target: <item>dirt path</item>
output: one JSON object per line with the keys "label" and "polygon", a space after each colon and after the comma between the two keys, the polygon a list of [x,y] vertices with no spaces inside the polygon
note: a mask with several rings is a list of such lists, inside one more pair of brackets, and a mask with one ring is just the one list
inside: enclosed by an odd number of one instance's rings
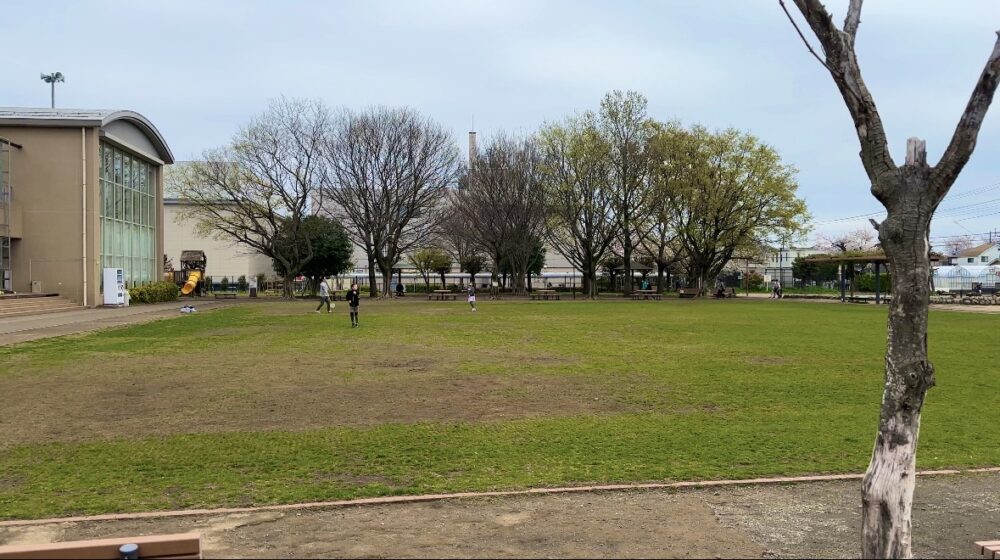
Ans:
{"label": "dirt path", "polygon": [[[125,308],[95,308],[19,317],[5,319],[0,326],[0,346],[59,336],[89,332],[114,327],[142,323],[177,316],[179,312],[179,308],[189,302],[184,301],[166,303],[132,306]],[[201,300],[194,303],[200,311],[225,307],[234,303],[227,301]]]}
{"label": "dirt path", "polygon": [[[656,490],[462,499],[433,502],[314,510],[299,510],[122,521],[60,523],[26,527],[0,527],[0,545],[104,537],[194,531],[202,534],[206,557],[745,557],[853,558],[858,556],[859,494],[857,481],[846,481],[671,491]],[[915,554],[927,558],[972,557],[972,541],[1000,538],[1000,473],[923,477],[918,482],[914,511]]]}

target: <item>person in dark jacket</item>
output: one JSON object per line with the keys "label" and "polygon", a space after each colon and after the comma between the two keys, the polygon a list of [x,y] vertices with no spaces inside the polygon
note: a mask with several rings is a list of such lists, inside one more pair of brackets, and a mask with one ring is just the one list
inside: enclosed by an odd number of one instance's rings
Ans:
{"label": "person in dark jacket", "polygon": [[357,283],[352,283],[351,288],[346,294],[346,298],[349,307],[352,326],[353,329],[359,326],[359,311],[360,295]]}

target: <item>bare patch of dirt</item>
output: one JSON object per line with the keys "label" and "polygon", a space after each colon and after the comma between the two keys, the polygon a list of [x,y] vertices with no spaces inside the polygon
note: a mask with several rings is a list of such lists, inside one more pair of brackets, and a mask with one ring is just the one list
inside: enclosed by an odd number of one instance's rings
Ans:
{"label": "bare patch of dirt", "polygon": [[[367,506],[321,510],[294,510],[120,521],[79,522],[23,527],[0,527],[0,544],[29,544],[119,536],[195,532],[201,533],[206,557],[471,557],[475,558],[514,557],[592,558],[597,557],[742,558],[856,558],[859,554],[859,481],[832,482],[696,489],[682,491],[654,490],[461,499],[434,502]],[[914,552],[917,557],[936,558],[971,557],[971,542],[1000,538],[1000,473],[919,478],[914,506]]]}
{"label": "bare patch of dirt", "polygon": [[207,350],[185,355],[183,360],[160,355],[117,355],[104,353],[43,375],[22,375],[0,378],[0,390],[6,405],[0,409],[0,448],[31,443],[88,441],[189,433],[264,430],[298,430],[337,426],[370,426],[389,422],[452,421],[483,422],[521,418],[586,414],[607,414],[646,408],[609,396],[609,382],[592,377],[563,375],[467,373],[461,365],[459,353],[423,349],[392,350],[372,358],[318,352],[314,354],[279,354],[262,360],[260,356]]}

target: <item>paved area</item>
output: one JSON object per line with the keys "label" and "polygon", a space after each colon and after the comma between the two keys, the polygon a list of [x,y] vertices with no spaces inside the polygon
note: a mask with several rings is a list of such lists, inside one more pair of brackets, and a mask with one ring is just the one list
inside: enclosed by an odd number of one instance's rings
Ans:
{"label": "paved area", "polygon": [[[130,306],[125,308],[97,308],[9,318],[0,322],[0,346],[40,339],[92,331],[113,327],[146,322],[175,316],[187,301]],[[218,308],[234,304],[226,300],[202,300],[193,302],[199,311]]]}
{"label": "paved area", "polygon": [[[194,531],[202,534],[206,557],[441,557],[500,557],[855,558],[859,556],[860,493],[858,480],[677,490],[643,490],[457,499],[420,503],[393,504],[327,509],[273,511],[117,521],[86,521],[0,528],[0,545]],[[973,541],[1000,538],[1000,472],[919,477],[914,507],[914,552],[918,558],[973,558]]]}

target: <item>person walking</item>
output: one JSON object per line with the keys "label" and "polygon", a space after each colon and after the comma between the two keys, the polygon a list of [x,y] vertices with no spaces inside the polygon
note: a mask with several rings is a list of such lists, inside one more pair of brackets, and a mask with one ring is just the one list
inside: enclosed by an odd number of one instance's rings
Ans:
{"label": "person walking", "polygon": [[349,307],[352,326],[353,329],[359,326],[359,311],[360,295],[357,283],[352,283],[351,288],[346,294],[346,298]]}
{"label": "person walking", "polygon": [[476,292],[474,283],[470,283],[467,288],[468,297],[468,301],[471,307],[471,311],[474,312],[476,311]]}
{"label": "person walking", "polygon": [[331,305],[330,287],[325,277],[323,278],[319,285],[319,292],[320,302],[315,312],[320,313],[324,304],[326,305],[328,313],[332,313],[332,307],[335,307],[335,303]]}

